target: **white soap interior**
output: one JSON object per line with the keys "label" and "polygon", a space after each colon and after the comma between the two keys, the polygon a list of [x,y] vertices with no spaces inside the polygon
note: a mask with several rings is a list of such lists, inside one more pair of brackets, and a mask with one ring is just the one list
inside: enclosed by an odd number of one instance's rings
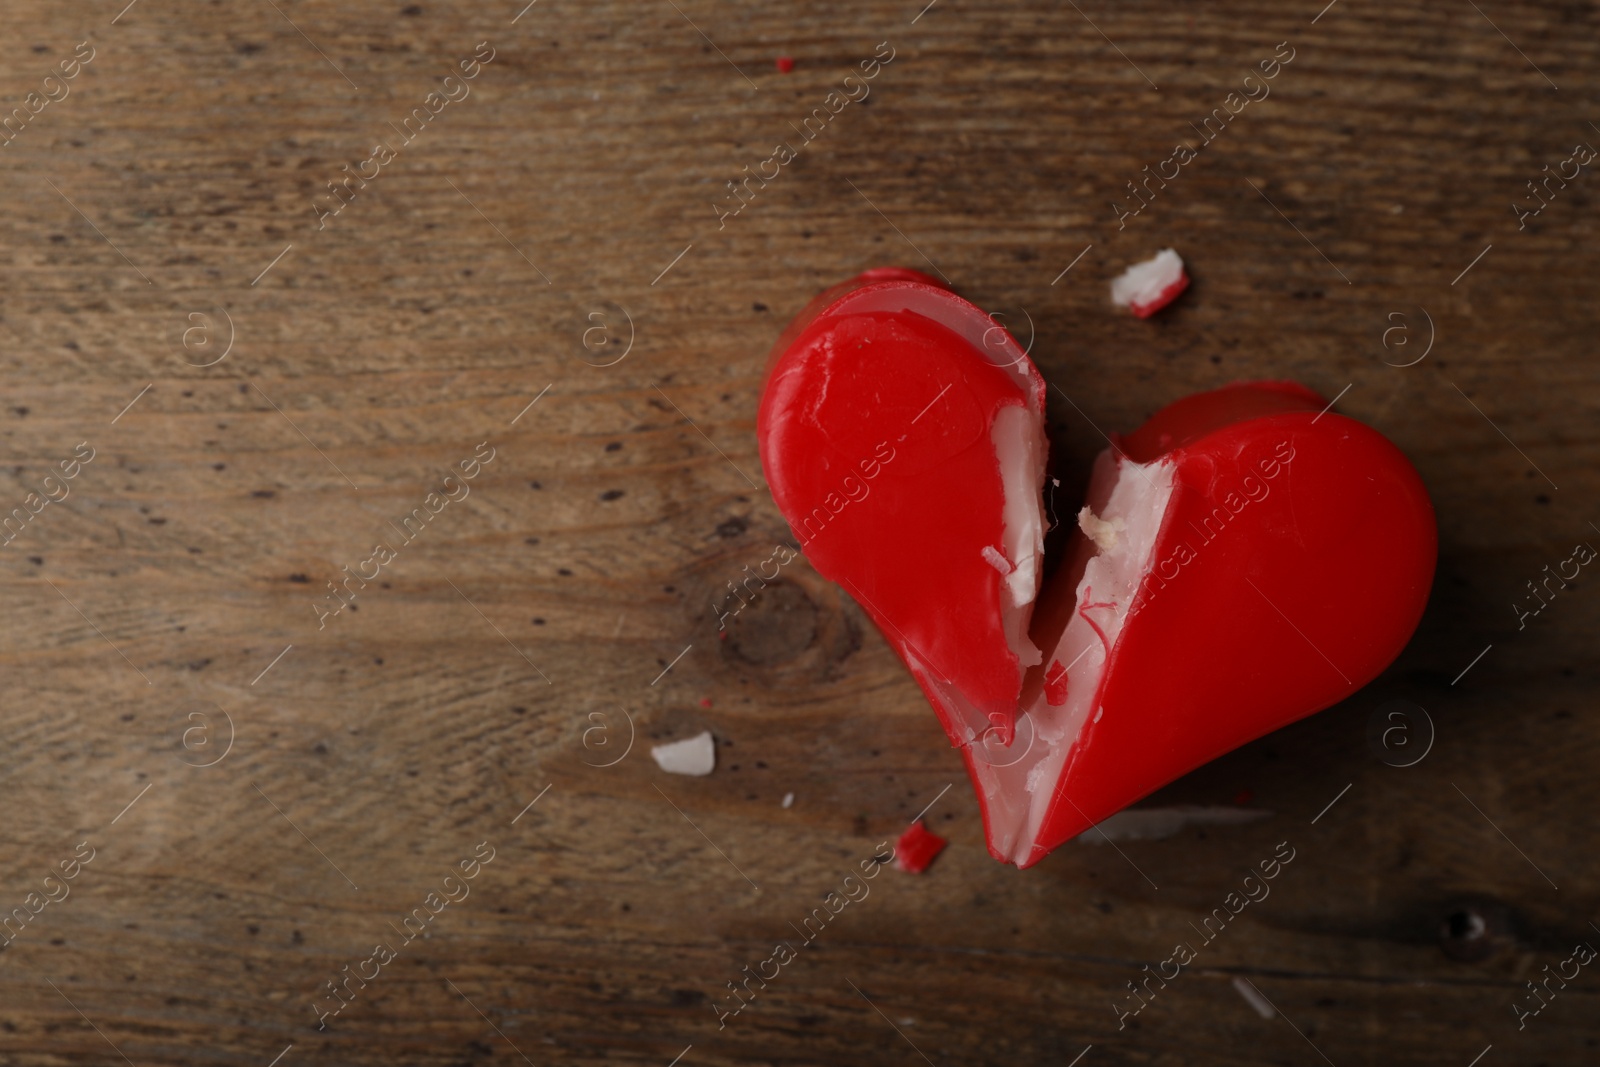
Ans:
{"label": "white soap interior", "polygon": [[715,744],[712,734],[707,730],[698,735],[678,741],[652,746],[651,753],[659,768],[669,773],[696,776],[705,776],[711,774],[715,765]]}
{"label": "white soap interior", "polygon": [[1172,495],[1174,466],[1162,461],[1139,465],[1108,450],[1097,459],[1080,528],[1091,534],[1092,550],[1075,585],[1075,609],[1054,647],[1044,650],[1043,662],[1067,668],[1067,700],[1053,707],[1043,693],[1028,701],[1018,719],[1014,742],[1007,748],[992,743],[973,745],[972,753],[986,796],[992,842],[1012,863],[1026,862],[1045,820],[1063,766],[1087,723],[1099,716],[1098,695],[1103,675],[1141,582],[1153,566],[1157,542]]}
{"label": "white soap interior", "polygon": [[1119,306],[1145,305],[1153,301],[1164,291],[1179,280],[1183,273],[1183,263],[1181,258],[1172,248],[1161,250],[1154,258],[1130,266],[1112,282],[1112,301]]}
{"label": "white soap interior", "polygon": [[1024,668],[1040,663],[1043,655],[1028,637],[1028,628],[1039,587],[1043,555],[1044,518],[1041,492],[1048,446],[1037,417],[1025,407],[1015,405],[1003,407],[995,417],[990,433],[1002,474],[1004,528],[1000,553],[1012,568],[1003,578],[1001,609],[1007,642]]}

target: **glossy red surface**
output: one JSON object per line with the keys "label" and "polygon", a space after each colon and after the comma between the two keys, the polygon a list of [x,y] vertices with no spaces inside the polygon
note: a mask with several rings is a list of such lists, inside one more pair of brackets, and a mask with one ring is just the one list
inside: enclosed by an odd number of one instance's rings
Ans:
{"label": "glossy red surface", "polygon": [[[772,366],[758,417],[762,461],[773,495],[813,567],[851,592],[899,652],[940,712],[953,743],[962,744],[993,725],[1010,737],[1022,670],[1002,631],[999,575],[983,557],[983,548],[1002,543],[1002,476],[988,430],[1000,407],[1020,406],[1042,414],[1042,385],[1019,347],[976,307],[909,271],[830,289],[823,313],[795,320]],[[971,711],[951,701],[951,687],[970,701]],[[989,330],[995,359],[980,349]]]}
{"label": "glossy red surface", "polygon": [[[1421,480],[1405,457],[1377,431],[1325,409],[1326,400],[1294,382],[1242,383],[1179,400],[1115,443],[1127,463],[1171,463],[1175,483],[1146,573],[1096,685],[1096,713],[1068,752],[1037,834],[1011,857],[997,848],[993,809],[973,760],[994,761],[993,740],[1009,741],[1018,714],[1061,702],[1079,682],[1048,661],[1025,672],[1002,633],[1000,573],[982,559],[984,546],[998,545],[1004,525],[1001,471],[989,430],[1001,408],[1018,405],[1042,417],[1042,382],[1013,340],[968,302],[913,271],[865,275],[828,291],[796,319],[775,348],[758,421],[763,464],[777,503],[816,570],[850,591],[908,665],[969,765],[995,856],[1030,867],[1057,845],[1211,758],[1349,696],[1383,670],[1405,646],[1426,604],[1437,552],[1433,509]],[[1075,533],[1068,561],[1042,590],[1033,626],[1035,643],[1075,605],[1075,585],[1090,543]],[[992,723],[991,748],[974,744]],[[1077,509],[1056,501],[1063,517]]]}
{"label": "glossy red surface", "polygon": [[[1123,444],[1134,457],[1175,462],[1176,485],[1147,578],[1111,656],[1097,699],[1104,713],[1081,733],[1056,789],[1033,859],[1188,771],[1273,730],[1345,699],[1378,675],[1403,649],[1421,618],[1431,587],[1437,548],[1435,517],[1425,486],[1405,456],[1375,429],[1331,412],[1319,415],[1327,401],[1294,383],[1251,383],[1188,397],[1157,413]],[[1179,442],[1158,452],[1145,450],[1164,435]]]}
{"label": "glossy red surface", "polygon": [[895,866],[906,873],[922,874],[948,843],[946,839],[927,830],[923,822],[919,818],[898,839],[895,849]]}

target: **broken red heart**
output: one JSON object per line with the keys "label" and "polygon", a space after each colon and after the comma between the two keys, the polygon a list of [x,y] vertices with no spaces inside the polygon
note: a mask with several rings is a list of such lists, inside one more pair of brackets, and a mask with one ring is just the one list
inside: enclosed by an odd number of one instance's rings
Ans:
{"label": "broken red heart", "polygon": [[875,270],[822,294],[790,325],[774,349],[758,421],[762,461],[776,501],[815,569],[851,592],[904,660],[963,755],[982,807],[990,851],[999,860],[1029,867],[1059,844],[1202,763],[1353,694],[1398,656],[1421,617],[1436,561],[1436,528],[1431,503],[1415,469],[1382,434],[1329,410],[1324,398],[1292,382],[1239,383],[1171,403],[1097,458],[1079,521],[1059,567],[1044,581],[1044,383],[1020,345],[982,311],[916,271]]}

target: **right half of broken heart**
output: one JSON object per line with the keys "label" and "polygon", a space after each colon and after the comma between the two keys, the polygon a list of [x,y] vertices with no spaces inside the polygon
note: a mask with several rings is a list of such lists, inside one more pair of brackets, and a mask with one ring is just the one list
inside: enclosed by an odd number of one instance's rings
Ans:
{"label": "right half of broken heart", "polygon": [[1292,382],[1239,383],[1171,403],[1098,456],[1081,509],[1055,496],[1054,511],[1079,527],[1049,578],[1043,554],[1045,473],[1044,384],[1021,347],[983,312],[922,275],[880,270],[829,291],[796,319],[775,347],[759,419],[762,461],[776,501],[815,569],[851,593],[902,657],[962,754],[978,794],[992,855],[1028,867],[1059,844],[1206,761],[1351,695],[1395,659],[1422,617],[1437,555],[1434,511],[1418,474],[1396,447],[1373,429],[1331,411],[1323,397]]}

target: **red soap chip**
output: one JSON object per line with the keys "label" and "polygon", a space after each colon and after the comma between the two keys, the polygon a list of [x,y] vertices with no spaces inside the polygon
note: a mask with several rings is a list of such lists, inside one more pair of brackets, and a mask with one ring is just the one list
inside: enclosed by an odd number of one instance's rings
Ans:
{"label": "red soap chip", "polygon": [[1147,319],[1172,302],[1187,289],[1190,283],[1189,277],[1184,272],[1178,279],[1159,291],[1153,298],[1146,302],[1135,302],[1129,306],[1137,318]]}
{"label": "red soap chip", "polygon": [[917,820],[903,833],[896,843],[895,864],[897,868],[908,873],[919,874],[925,871],[931,862],[947,846],[947,840],[927,830],[921,820]]}
{"label": "red soap chip", "polygon": [[1053,660],[1045,675],[1044,684],[1044,692],[1049,706],[1062,706],[1067,702],[1068,694],[1068,671],[1058,660]]}
{"label": "red soap chip", "polygon": [[700,698],[699,705],[704,708],[712,708],[712,700],[709,698]]}
{"label": "red soap chip", "polygon": [[1147,319],[1169,304],[1188,288],[1190,281],[1181,258],[1171,249],[1165,249],[1149,260],[1134,264],[1112,282],[1112,297],[1115,304],[1128,307],[1138,318]]}
{"label": "red soap chip", "polygon": [[787,73],[791,72],[795,64],[795,60],[791,57],[783,56],[777,58],[775,62],[777,68],[780,72]]}

